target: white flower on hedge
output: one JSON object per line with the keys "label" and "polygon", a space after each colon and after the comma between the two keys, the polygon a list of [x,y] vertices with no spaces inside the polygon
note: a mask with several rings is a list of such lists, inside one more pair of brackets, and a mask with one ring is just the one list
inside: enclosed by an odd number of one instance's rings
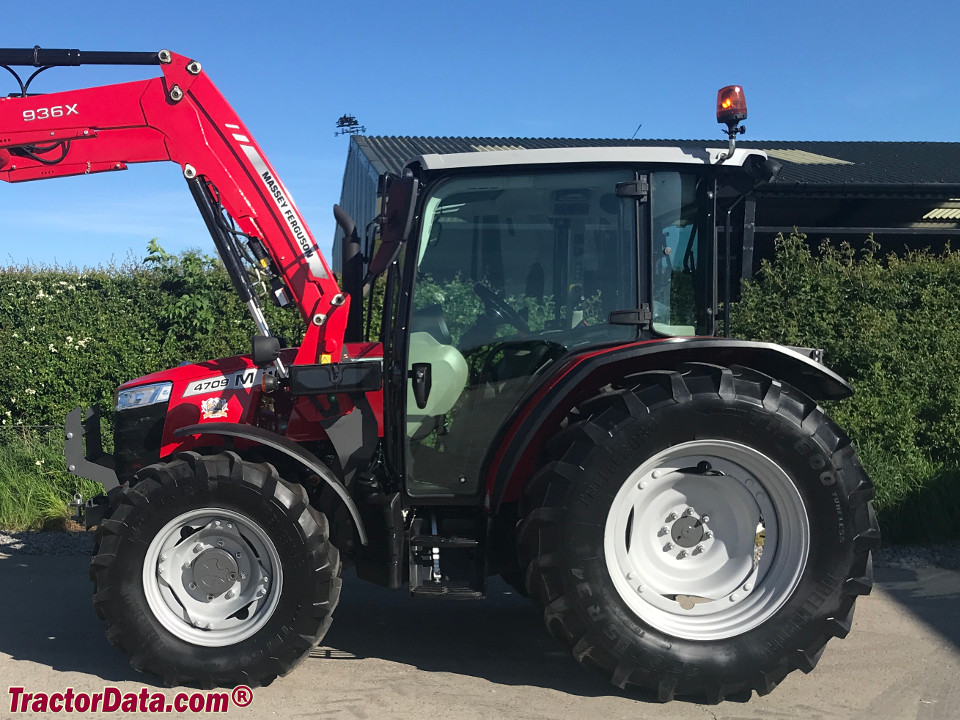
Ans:
{"label": "white flower on hedge", "polygon": [[34,395],[36,394],[36,390],[31,388],[25,388],[25,393],[30,395]]}
{"label": "white flower on hedge", "polygon": [[85,348],[87,343],[93,339],[91,337],[87,337],[85,338],[77,341],[76,345],[81,348]]}
{"label": "white flower on hedge", "polygon": [[49,297],[49,296],[44,293],[42,289],[40,289],[36,295],[36,299],[41,299]]}
{"label": "white flower on hedge", "polygon": [[49,344],[48,348],[50,352],[57,353],[58,351],[54,345],[53,344]]}
{"label": "white flower on hedge", "polygon": [[73,337],[71,336],[66,336],[66,341],[68,344],[72,344],[73,342]]}
{"label": "white flower on hedge", "polygon": [[13,338],[19,338],[19,334],[15,332],[12,335]]}

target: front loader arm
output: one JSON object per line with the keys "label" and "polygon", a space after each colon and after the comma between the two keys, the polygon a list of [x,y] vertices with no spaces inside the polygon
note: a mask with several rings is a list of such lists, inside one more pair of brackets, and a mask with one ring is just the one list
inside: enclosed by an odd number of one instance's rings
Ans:
{"label": "front loader arm", "polygon": [[[132,163],[171,161],[179,164],[200,206],[222,207],[242,233],[259,242],[269,257],[257,258],[264,268],[269,267],[282,279],[308,326],[295,364],[340,361],[350,299],[342,293],[296,205],[246,127],[196,61],[163,50],[156,55],[137,52],[135,64],[160,64],[162,78],[41,95],[0,98],[0,180],[15,182],[126,169]],[[0,50],[0,65],[79,65],[88,57],[111,55],[107,53],[82,54],[78,51],[34,50]],[[216,229],[211,227],[215,243],[223,256]],[[205,214],[208,227],[215,223],[212,211]],[[66,63],[43,59],[70,56]],[[32,64],[23,58],[34,52]],[[230,258],[222,257],[230,270]]]}

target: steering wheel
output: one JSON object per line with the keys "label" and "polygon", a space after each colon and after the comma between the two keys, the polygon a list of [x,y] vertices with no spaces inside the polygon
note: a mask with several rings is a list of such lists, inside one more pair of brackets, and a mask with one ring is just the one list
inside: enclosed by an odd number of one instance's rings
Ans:
{"label": "steering wheel", "polygon": [[505,303],[497,294],[481,283],[476,283],[473,287],[475,292],[484,304],[485,310],[491,314],[496,316],[501,322],[511,324],[518,330],[523,333],[529,333],[530,331],[527,323],[518,312]]}

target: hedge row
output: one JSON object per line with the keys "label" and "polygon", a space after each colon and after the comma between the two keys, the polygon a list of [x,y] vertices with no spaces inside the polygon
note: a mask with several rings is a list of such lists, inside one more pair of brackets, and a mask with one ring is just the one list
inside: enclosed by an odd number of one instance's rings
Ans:
{"label": "hedge row", "polygon": [[[734,336],[825,348],[828,365],[853,382],[856,393],[853,399],[831,404],[828,410],[856,441],[860,454],[878,489],[877,506],[888,537],[919,540],[941,539],[960,535],[960,269],[960,252],[917,252],[880,258],[869,241],[865,251],[825,245],[813,253],[801,235],[778,240],[774,262],[764,264],[756,279],[744,285],[741,299],[731,310]],[[252,325],[219,263],[194,251],[174,258],[153,242],[144,262],[81,272],[57,269],[8,268],[0,273],[0,425],[57,425],[70,408],[95,402],[110,408],[115,387],[125,380],[189,360],[200,360],[247,351]],[[272,327],[296,343],[303,328],[297,313],[267,308]]]}
{"label": "hedge row", "polygon": [[[187,361],[197,361],[248,352],[252,325],[220,263],[195,251],[173,257],[153,241],[143,262],[90,270],[15,268],[0,269],[0,421],[0,425],[58,425],[72,407],[97,403],[103,408],[112,408],[114,390],[121,382]],[[296,311],[286,312],[272,306],[265,309],[276,332],[297,343],[302,335],[302,324]]]}
{"label": "hedge row", "polygon": [[881,522],[888,538],[928,541],[960,536],[960,282],[960,253],[949,249],[939,255],[922,250],[878,258],[872,238],[859,253],[846,243],[837,248],[826,243],[813,253],[802,234],[778,240],[774,262],[765,264],[753,281],[744,284],[741,300],[731,311],[734,336],[825,349],[827,365],[851,381],[856,393],[851,399],[829,404],[827,410],[856,442],[861,459],[875,482]]}

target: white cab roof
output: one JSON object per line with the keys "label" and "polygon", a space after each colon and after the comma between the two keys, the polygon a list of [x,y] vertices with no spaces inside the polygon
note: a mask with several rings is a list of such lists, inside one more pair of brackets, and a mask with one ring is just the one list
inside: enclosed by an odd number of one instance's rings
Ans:
{"label": "white cab roof", "polygon": [[[447,154],[424,154],[412,161],[427,170],[524,165],[537,165],[587,163],[624,163],[685,164],[716,165],[727,151],[726,147],[715,148],[622,146],[618,147],[587,147],[495,150]],[[736,149],[732,158],[722,162],[726,166],[742,166],[750,156],[766,159],[766,152],[749,149]]]}

